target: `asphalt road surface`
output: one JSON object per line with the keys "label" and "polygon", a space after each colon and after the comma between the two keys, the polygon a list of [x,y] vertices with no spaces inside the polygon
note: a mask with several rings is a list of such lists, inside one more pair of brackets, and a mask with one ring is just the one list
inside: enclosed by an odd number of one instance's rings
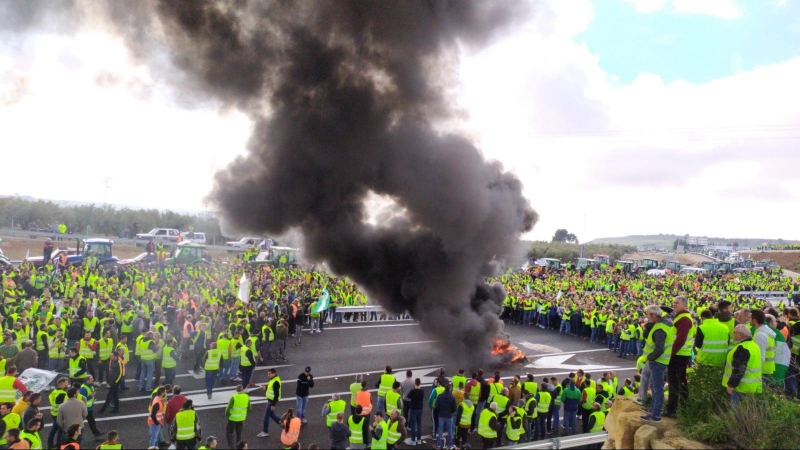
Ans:
{"label": "asphalt road surface", "polygon": [[[309,424],[303,426],[299,437],[303,449],[313,442],[326,449],[329,444],[327,429],[320,410],[333,393],[338,393],[349,403],[349,386],[358,374],[367,374],[369,387],[373,386],[387,364],[392,366],[399,380],[405,379],[405,371],[410,369],[428,386],[440,367],[445,367],[448,378],[459,371],[454,358],[422,332],[414,321],[392,321],[328,326],[323,333],[303,336],[301,346],[288,348],[288,362],[281,365],[257,367],[253,379],[259,385],[267,383],[267,367],[276,367],[283,382],[283,398],[276,409],[278,415],[295,406],[295,380],[306,366],[311,366],[316,386],[312,388],[306,415]],[[634,356],[623,361],[603,346],[570,336],[559,336],[556,331],[511,325],[506,330],[511,336],[511,341],[528,355],[529,362],[502,370],[503,377],[531,372],[537,380],[546,375],[560,378],[580,368],[598,378],[603,371],[615,370],[621,381],[636,374]],[[230,397],[235,391],[235,385],[216,384],[211,401],[207,399],[203,375],[193,375],[189,362],[179,362],[176,383],[182,387],[184,394],[193,399],[204,437],[212,435],[219,439],[219,448],[226,448],[224,410]],[[148,435],[147,416],[149,393],[140,392],[133,378],[133,370],[128,370],[127,382],[130,390],[122,394],[120,414],[96,414],[98,427],[104,434],[111,429],[118,430],[124,448],[146,448]],[[261,431],[266,399],[263,389],[249,389],[253,405],[244,427],[243,439],[253,448],[280,448],[280,431],[274,422],[270,425],[270,436],[266,438],[255,437]],[[92,449],[103,441],[95,441],[86,425],[83,446]],[[45,442],[50,429],[49,406],[45,398],[42,403],[48,423],[41,433]],[[432,425],[429,411],[426,407],[423,423],[423,435],[430,435]],[[102,406],[107,389],[100,386],[97,393],[96,411]],[[465,367],[468,377],[473,368]],[[474,444],[478,444],[478,436],[473,436]],[[488,368],[484,368],[488,375],[494,372]]]}

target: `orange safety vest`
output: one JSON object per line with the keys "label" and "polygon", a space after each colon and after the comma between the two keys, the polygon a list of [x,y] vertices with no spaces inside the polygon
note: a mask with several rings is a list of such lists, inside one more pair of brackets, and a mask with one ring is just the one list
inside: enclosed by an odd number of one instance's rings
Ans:
{"label": "orange safety vest", "polygon": [[190,333],[192,332],[190,331],[194,331],[194,327],[192,323],[188,321],[187,320],[184,324],[183,329],[183,339],[187,339],[191,337]]}
{"label": "orange safety vest", "polygon": [[[152,412],[153,407],[155,404],[159,404],[159,410],[156,414],[156,417],[159,423],[163,425],[163,421],[164,409],[165,409],[163,401],[160,396],[156,396],[153,400],[151,404],[149,412]],[[149,414],[147,421],[148,425],[153,425],[155,424]]]}
{"label": "orange safety vest", "polygon": [[287,433],[285,426],[282,427],[281,436],[281,441],[283,445],[287,447],[291,447],[294,443],[298,441],[301,427],[302,423],[300,418],[294,417],[289,421],[289,430]]}
{"label": "orange safety vest", "polygon": [[370,392],[362,390],[357,393],[356,398],[356,405],[362,406],[362,416],[366,416],[370,414],[372,409]]}

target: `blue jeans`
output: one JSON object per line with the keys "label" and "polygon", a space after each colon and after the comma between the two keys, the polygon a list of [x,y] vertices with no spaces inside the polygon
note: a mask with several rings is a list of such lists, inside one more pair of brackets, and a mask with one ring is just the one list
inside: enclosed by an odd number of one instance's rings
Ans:
{"label": "blue jeans", "polygon": [[229,377],[231,366],[231,361],[232,360],[228,359],[227,360],[223,359],[222,362],[221,369],[219,373],[219,377],[222,381],[223,380],[227,377],[231,378],[233,377]]}
{"label": "blue jeans", "polygon": [[567,320],[563,320],[563,318],[560,327],[559,334],[570,334],[570,322]]}
{"label": "blue jeans", "polygon": [[621,340],[620,344],[619,355],[617,356],[624,357],[628,352],[628,348],[630,341]]}
{"label": "blue jeans", "polygon": [[649,387],[650,373],[650,363],[646,362],[641,372],[640,384],[639,389],[638,396],[638,400],[642,403],[646,402],[647,396],[647,392]]}
{"label": "blue jeans", "polygon": [[142,373],[139,382],[139,390],[145,390],[148,392],[152,391],[152,387],[153,379],[155,368],[155,360],[151,360],[147,361],[141,361]]}
{"label": "blue jeans", "polygon": [[415,409],[410,411],[410,418],[411,438],[412,440],[421,441],[421,427],[423,411],[422,409]]}
{"label": "blue jeans", "polygon": [[63,433],[57,423],[56,417],[52,416],[53,420],[51,430],[47,439],[48,449],[55,446],[50,444],[57,444],[61,441]]}
{"label": "blue jeans", "polygon": [[238,376],[240,362],[240,358],[232,358],[231,360],[230,371],[228,374],[228,378],[231,379],[237,378]]}
{"label": "blue jeans", "polygon": [[471,428],[474,430],[477,429],[478,417],[479,419],[480,414],[485,407],[487,402],[483,401],[479,401],[477,405],[475,414],[473,415]]}
{"label": "blue jeans", "polygon": [[784,382],[785,386],[786,394],[791,397],[796,397],[798,393],[798,383],[797,379],[798,375],[798,368],[794,361],[795,357],[793,355],[788,368],[787,375]]}
{"label": "blue jeans", "polygon": [[376,407],[373,411],[373,413],[376,412],[381,411],[379,412],[385,413],[386,401],[385,396],[378,396],[377,398],[377,402]]}
{"label": "blue jeans", "polygon": [[524,325],[533,324],[533,320],[534,312],[533,310],[523,311],[523,323]]}
{"label": "blue jeans", "polygon": [[644,341],[640,340],[636,340],[636,355],[637,357],[641,357],[643,353],[643,349]]}
{"label": "blue jeans", "polygon": [[454,417],[444,418],[440,417],[439,420],[438,432],[437,443],[437,447],[441,449],[443,433],[445,430],[448,434],[447,439],[447,448],[451,448],[453,446],[454,426]]}
{"label": "blue jeans", "polygon": [[597,339],[597,337],[599,329],[596,327],[595,327],[591,329],[591,335],[590,340],[591,342],[595,342]]}
{"label": "blue jeans", "polygon": [[736,408],[741,400],[743,399],[742,395],[735,391],[729,395],[732,408]]}
{"label": "blue jeans", "polygon": [[555,431],[558,429],[560,420],[559,417],[560,413],[561,405],[553,405],[552,416],[552,430]]}
{"label": "blue jeans", "polygon": [[296,405],[295,416],[301,419],[305,419],[305,413],[308,403],[308,396],[304,397],[296,396]]}
{"label": "blue jeans", "polygon": [[205,382],[207,394],[211,394],[215,384],[215,378],[217,374],[218,371],[214,370],[206,370],[205,373]]}
{"label": "blue jeans", "polygon": [[149,426],[149,446],[158,446],[160,438],[161,428],[160,424],[153,424]]}
{"label": "blue jeans", "polygon": [[535,420],[535,428],[533,440],[545,439],[546,435],[546,418],[547,414],[540,412]]}
{"label": "blue jeans", "polygon": [[649,382],[652,393],[652,400],[650,409],[653,418],[661,418],[661,410],[664,399],[664,377],[667,366],[656,362],[648,362],[650,369],[650,378]]}
{"label": "blue jeans", "polygon": [[564,425],[565,435],[571,435],[576,434],[577,414],[577,410],[564,410]]}
{"label": "blue jeans", "polygon": [[176,368],[164,368],[165,378],[165,383],[168,384],[172,385],[175,377],[176,375]]}
{"label": "blue jeans", "polygon": [[607,349],[613,349],[613,334],[607,333],[606,336]]}
{"label": "blue jeans", "polygon": [[280,417],[271,409],[275,404],[268,400],[266,404],[266,409],[265,414],[263,420],[263,427],[262,431],[268,434],[269,430],[270,419],[275,421],[276,424],[280,425]]}

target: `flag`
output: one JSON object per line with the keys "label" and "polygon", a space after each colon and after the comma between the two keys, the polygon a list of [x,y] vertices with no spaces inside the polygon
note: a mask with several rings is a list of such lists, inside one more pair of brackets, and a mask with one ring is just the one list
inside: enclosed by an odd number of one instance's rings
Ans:
{"label": "flag", "polygon": [[28,248],[26,252],[25,259],[23,260],[27,261],[29,259],[30,255],[30,251]]}
{"label": "flag", "polygon": [[317,303],[314,309],[311,313],[315,314],[319,313],[328,309],[330,305],[330,297],[327,288],[325,288],[320,296],[317,300]]}
{"label": "flag", "polygon": [[238,299],[245,303],[249,303],[250,289],[250,285],[249,281],[244,273],[243,274],[240,280],[239,290],[238,295]]}
{"label": "flag", "polygon": [[527,284],[526,293],[527,296],[530,296],[531,292],[531,288],[530,284]]}
{"label": "flag", "polygon": [[562,294],[562,292],[560,289],[557,294],[557,300],[561,298]]}

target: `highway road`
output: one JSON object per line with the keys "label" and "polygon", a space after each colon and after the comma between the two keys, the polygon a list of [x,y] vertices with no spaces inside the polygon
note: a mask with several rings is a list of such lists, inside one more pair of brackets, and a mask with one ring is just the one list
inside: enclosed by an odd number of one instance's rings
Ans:
{"label": "highway road", "polygon": [[[315,381],[307,411],[308,424],[302,427],[300,439],[303,449],[313,442],[325,449],[329,444],[327,429],[320,410],[333,393],[340,393],[349,402],[349,386],[357,374],[367,374],[370,387],[374,385],[385,365],[391,365],[401,380],[409,369],[426,384],[430,383],[439,367],[445,367],[448,378],[458,371],[457,359],[420,330],[414,321],[392,321],[328,326],[322,334],[304,335],[300,347],[289,347],[288,362],[281,365],[257,367],[253,380],[258,384],[266,384],[268,367],[275,367],[283,382],[283,398],[276,409],[279,416],[295,404],[295,380],[306,366],[311,366]],[[562,377],[580,367],[598,378],[603,371],[615,370],[620,380],[635,375],[635,362],[633,356],[624,361],[601,346],[570,336],[559,336],[556,331],[510,325],[506,330],[511,336],[511,341],[527,354],[530,361],[501,370],[504,377],[531,372],[538,379],[546,375]],[[203,376],[191,374],[188,362],[179,362],[177,382],[183,389],[183,393],[194,401],[204,436],[215,435],[220,441],[219,448],[226,448],[224,410],[230,397],[235,391],[235,385],[216,384],[211,401],[206,397]],[[139,392],[132,377],[134,371],[130,369],[127,377],[130,390],[122,395],[121,411],[118,415],[104,414],[96,416],[99,429],[105,433],[112,429],[118,430],[125,448],[146,448],[148,428],[146,421],[150,393]],[[254,408],[245,422],[243,438],[253,448],[275,448],[280,446],[280,432],[273,422],[270,426],[270,436],[266,438],[255,437],[261,431],[266,399],[262,388],[249,389]],[[99,445],[103,440],[94,441],[87,427],[83,447]],[[427,410],[423,422],[423,435],[429,435],[431,430],[430,414]],[[100,387],[97,394],[96,410],[101,408],[107,389]],[[41,433],[45,441],[50,429],[49,424]],[[465,367],[468,375],[476,367]],[[488,374],[494,371],[484,368]]]}

